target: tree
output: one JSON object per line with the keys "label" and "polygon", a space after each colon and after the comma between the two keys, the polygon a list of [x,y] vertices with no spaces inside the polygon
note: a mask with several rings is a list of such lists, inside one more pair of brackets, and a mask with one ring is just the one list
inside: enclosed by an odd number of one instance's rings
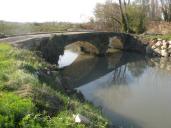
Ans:
{"label": "tree", "polygon": [[141,4],[134,2],[130,0],[119,0],[119,2],[117,3],[110,1],[108,1],[104,4],[97,4],[95,10],[95,18],[97,26],[98,28],[99,26],[100,30],[114,31],[123,31],[129,33],[139,33],[144,32],[145,28],[145,22],[146,16],[144,12],[145,12],[145,6],[142,7]]}
{"label": "tree", "polygon": [[119,5],[110,1],[106,1],[106,3],[104,4],[99,4],[99,3],[96,5],[94,13],[95,13],[95,18],[98,29],[103,30],[111,31],[115,31],[117,32],[121,31],[121,25],[122,27],[121,19],[122,19],[121,17]]}
{"label": "tree", "polygon": [[162,10],[163,16],[165,21],[167,21],[171,22],[171,0],[160,0],[162,6]]}
{"label": "tree", "polygon": [[[123,2],[120,0],[119,1],[119,5],[122,17],[123,29],[125,30],[123,31],[130,32],[129,23],[128,23],[127,10],[126,12],[127,8],[127,5],[125,0],[123,0]],[[124,9],[123,11],[122,3],[124,3]],[[127,2],[130,3],[130,1]]]}
{"label": "tree", "polygon": [[142,4],[137,4],[136,1],[132,1],[132,3],[130,3],[130,0],[119,0],[120,8],[122,16],[122,20],[123,26],[124,31],[131,33],[141,33],[145,31],[145,22],[146,16],[144,12],[145,12],[146,7],[144,2],[146,1],[142,1]]}

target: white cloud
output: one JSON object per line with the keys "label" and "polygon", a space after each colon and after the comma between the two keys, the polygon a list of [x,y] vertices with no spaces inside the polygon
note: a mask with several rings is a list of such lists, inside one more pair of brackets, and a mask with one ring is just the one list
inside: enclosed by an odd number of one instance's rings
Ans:
{"label": "white cloud", "polygon": [[61,21],[80,22],[84,22],[89,19],[88,18],[88,17],[93,15],[93,10],[97,2],[105,2],[105,0],[0,0],[0,20],[16,21],[25,22],[30,22],[35,21],[39,22],[50,21]]}

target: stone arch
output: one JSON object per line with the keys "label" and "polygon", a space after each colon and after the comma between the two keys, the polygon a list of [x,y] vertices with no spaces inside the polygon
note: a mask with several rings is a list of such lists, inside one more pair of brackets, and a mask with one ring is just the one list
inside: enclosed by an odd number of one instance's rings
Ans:
{"label": "stone arch", "polygon": [[[99,51],[96,46],[95,46],[91,43],[87,41],[77,41],[75,42],[70,43],[64,47],[66,48],[64,49],[69,49],[70,48],[75,51],[75,50],[78,51],[91,54],[96,55],[100,54],[99,53]],[[77,49],[72,49],[75,47]]]}
{"label": "stone arch", "polygon": [[[75,43],[79,45],[80,46],[82,51],[89,53],[100,55],[104,55],[106,54],[109,47],[111,44],[111,47],[119,49],[126,51],[132,51],[141,53],[145,53],[145,47],[142,43],[132,36],[127,34],[121,33],[104,32],[101,32],[97,33],[86,33],[82,34],[54,35],[46,38],[40,39],[38,44],[40,44],[39,48],[38,48],[42,53],[43,56],[48,62],[53,63],[57,63],[59,59],[59,55],[62,55],[64,52],[65,46]],[[27,42],[24,44],[29,44],[29,42]]]}
{"label": "stone arch", "polygon": [[39,48],[42,53],[43,57],[49,62],[51,63],[55,63],[56,64],[58,62],[59,58],[59,56],[64,54],[65,47],[68,45],[70,45],[74,44],[80,47],[80,50],[83,52],[97,55],[99,54],[99,50],[96,46],[95,44],[90,41],[87,41],[83,40],[82,42],[82,40],[78,38],[79,39],[75,38],[77,39],[68,38],[68,37],[64,35],[65,36],[56,36],[56,35],[48,39],[42,40],[40,44],[40,48]]}

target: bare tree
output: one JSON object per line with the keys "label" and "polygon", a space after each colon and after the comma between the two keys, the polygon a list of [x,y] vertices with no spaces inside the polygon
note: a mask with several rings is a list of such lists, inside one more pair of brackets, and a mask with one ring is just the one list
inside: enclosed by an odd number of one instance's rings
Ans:
{"label": "bare tree", "polygon": [[160,0],[162,6],[162,10],[163,16],[165,21],[169,21],[170,23],[171,19],[171,0]]}
{"label": "bare tree", "polygon": [[117,31],[115,32],[121,31],[122,22],[121,21],[122,17],[121,19],[120,9],[118,4],[114,3],[111,1],[106,1],[106,3],[104,4],[97,4],[95,8],[95,11],[94,11],[97,24],[99,28],[99,29],[104,30],[113,31]]}
{"label": "bare tree", "polygon": [[[123,0],[123,1],[123,2],[122,1],[122,0],[120,0],[119,1],[120,9],[122,17],[122,22],[124,26],[124,30],[127,32],[129,32],[130,31],[129,26],[128,19],[127,15],[126,8],[127,5],[125,0]],[[124,11],[123,8],[122,4],[123,3],[125,4],[124,5]],[[130,2],[131,1],[128,1],[128,5]]]}

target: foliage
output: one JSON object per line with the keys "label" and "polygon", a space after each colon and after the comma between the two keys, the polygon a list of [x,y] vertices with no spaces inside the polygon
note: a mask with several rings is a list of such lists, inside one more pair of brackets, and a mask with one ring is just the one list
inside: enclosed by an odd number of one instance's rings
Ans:
{"label": "foliage", "polygon": [[146,21],[146,16],[144,11],[142,7],[139,5],[135,3],[126,3],[128,4],[122,3],[124,2],[120,0],[120,5],[114,2],[108,1],[104,4],[97,4],[95,10],[95,15],[96,21],[98,28],[101,28],[101,30],[114,31],[119,32],[121,31],[133,33],[142,33],[145,31]]}
{"label": "foliage", "polygon": [[19,125],[21,128],[43,128],[47,127],[45,128],[49,127],[48,123],[49,119],[47,116],[44,116],[40,114],[35,114],[37,115],[31,114],[26,115],[20,122]]}
{"label": "foliage", "polygon": [[80,24],[77,24],[65,22],[53,22],[37,23],[24,23],[10,22],[0,21],[0,33],[4,33],[6,35],[24,34],[31,33],[48,32],[49,32],[66,31],[70,29],[71,30],[77,30],[81,29],[80,26]]}
{"label": "foliage", "polygon": [[118,4],[110,2],[111,1],[108,1],[104,4],[99,4],[99,3],[96,5],[94,13],[95,13],[96,23],[97,28],[96,26],[96,28],[100,30],[116,31],[118,32],[121,31],[121,16],[119,6]]}
{"label": "foliage", "polygon": [[157,38],[165,40],[171,40],[171,34],[166,35],[168,34],[164,35],[145,35],[143,36],[144,40],[148,40],[147,41]]}
{"label": "foliage", "polygon": [[[86,102],[74,91],[69,94],[65,92],[59,83],[60,77],[58,71],[54,70],[50,75],[47,75],[47,71],[51,71],[54,66],[49,64],[39,57],[33,52],[25,50],[14,48],[7,44],[2,44],[1,42],[0,47],[0,127],[5,128],[11,128],[15,127],[22,128],[41,128],[45,127],[49,128],[60,127],[96,127],[107,127],[107,120],[102,117],[99,111],[90,104]],[[86,125],[80,124],[76,124],[73,119],[72,115],[78,113],[82,114],[91,119],[92,124]]]}
{"label": "foliage", "polygon": [[171,1],[169,0],[160,0],[162,6],[162,10],[163,16],[165,21],[167,21],[171,22]]}
{"label": "foliage", "polygon": [[145,30],[146,22],[146,18],[144,13],[141,7],[136,5],[130,5],[127,9],[128,20],[129,26],[130,29],[132,33],[143,33]]}
{"label": "foliage", "polygon": [[0,123],[1,121],[0,126],[1,128],[6,127],[10,128],[17,127],[19,122],[21,121],[24,116],[28,114],[33,112],[34,110],[34,106],[30,99],[23,99],[19,97],[14,94],[10,93],[0,93]]}

